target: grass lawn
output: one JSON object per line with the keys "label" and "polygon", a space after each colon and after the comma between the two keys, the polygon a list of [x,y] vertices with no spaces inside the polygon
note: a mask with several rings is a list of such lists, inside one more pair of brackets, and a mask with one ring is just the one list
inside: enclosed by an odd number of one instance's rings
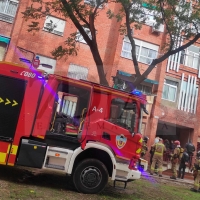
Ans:
{"label": "grass lawn", "polygon": [[[28,171],[21,168],[13,167],[0,166],[0,200],[5,200],[9,199],[18,200],[80,200],[88,199],[93,200],[104,200],[102,199],[113,200],[115,199],[126,200],[130,199],[139,200],[200,200],[200,193],[194,193],[188,190],[192,185],[181,184],[161,179],[151,178],[145,178],[132,182],[128,183],[126,190],[112,187],[112,181],[110,181],[105,189],[102,193],[93,195],[83,194],[77,192],[74,188],[69,182],[69,178],[60,174],[40,173],[35,172],[34,175]],[[121,183],[117,186],[124,186]]]}

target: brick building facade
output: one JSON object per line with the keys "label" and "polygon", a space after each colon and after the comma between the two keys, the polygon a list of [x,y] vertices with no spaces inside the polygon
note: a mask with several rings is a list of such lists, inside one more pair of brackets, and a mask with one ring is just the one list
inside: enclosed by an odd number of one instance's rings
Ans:
{"label": "brick building facade", "polygon": [[[155,136],[159,136],[164,139],[173,140],[180,140],[182,147],[190,140],[194,143],[196,147],[200,144],[200,123],[198,123],[200,112],[199,92],[198,91],[200,74],[199,67],[199,43],[195,43],[183,52],[178,53],[156,66],[147,78],[149,81],[143,82],[139,89],[148,95],[148,103],[147,107],[151,114],[143,116],[142,133],[150,138],[149,145],[153,143]],[[56,60],[52,57],[51,52],[54,48],[62,44],[69,35],[69,34],[77,30],[70,21],[66,21],[55,16],[47,16],[46,19],[41,19],[40,28],[40,32],[27,32],[29,22],[24,21],[22,13],[31,2],[27,0],[2,0],[0,7],[0,60],[28,65],[30,64],[19,61],[24,58],[28,61],[32,62],[35,56],[39,56],[40,62],[49,66],[41,65],[38,67],[50,73],[54,73],[79,79],[86,79],[90,81],[99,82],[96,66],[89,48],[81,38],[76,42],[79,47],[79,51],[77,56],[70,57],[66,60],[64,59]],[[103,61],[105,73],[111,87],[113,84],[112,76],[116,76],[117,70],[125,72],[129,75],[134,74],[134,69],[130,54],[130,44],[126,36],[120,35],[119,31],[120,23],[115,19],[109,19],[105,16],[107,7],[115,12],[119,10],[119,5],[115,4],[107,4],[105,10],[101,10],[100,14],[96,20],[97,38],[98,45],[101,57]],[[147,69],[149,63],[154,58],[162,53],[161,46],[166,41],[166,37],[163,25],[156,30],[152,27],[153,23],[151,16],[141,30],[133,30],[133,36],[135,39],[137,47],[138,59],[141,72]],[[50,20],[56,23],[56,28],[51,32],[47,31],[47,27]]]}

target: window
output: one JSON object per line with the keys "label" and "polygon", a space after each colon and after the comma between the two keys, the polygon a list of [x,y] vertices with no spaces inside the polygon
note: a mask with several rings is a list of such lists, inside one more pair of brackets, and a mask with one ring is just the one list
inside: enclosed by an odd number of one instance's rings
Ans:
{"label": "window", "polygon": [[189,47],[188,47],[185,60],[185,65],[192,68],[197,69],[198,69],[199,57],[199,49],[200,51],[199,47],[193,46],[193,45]]}
{"label": "window", "polygon": [[54,74],[55,69],[56,65],[56,60],[54,59],[39,55],[35,55],[38,56],[40,61],[40,65],[39,65],[38,69],[44,70],[46,72],[50,74]]}
{"label": "window", "polygon": [[147,95],[152,94],[152,87],[144,85],[141,85],[141,84],[137,86],[136,89]]}
{"label": "window", "polygon": [[70,64],[69,67],[67,77],[73,78],[76,79],[80,79],[87,80],[88,70],[88,68],[76,65],[77,64]]}
{"label": "window", "polygon": [[200,54],[199,56],[200,49],[199,47],[192,45],[185,50],[181,51],[181,55],[180,64],[184,64],[186,66],[196,69],[198,69],[199,62],[199,58]]}
{"label": "window", "polygon": [[[86,43],[86,42],[83,38],[83,37],[78,30],[76,36],[76,41],[83,43],[87,44]],[[92,39],[92,36],[90,31],[89,28],[83,27],[83,28],[88,36],[89,36],[90,39]]]}
{"label": "window", "polygon": [[64,31],[65,27],[65,21],[61,19],[59,19],[55,17],[51,16],[47,16],[45,21],[43,30],[53,33],[57,35],[63,36]]}
{"label": "window", "polygon": [[180,1],[178,7],[177,5],[176,11],[178,11],[181,15],[189,17],[191,16],[193,8],[192,7],[192,2],[182,1]]}
{"label": "window", "polygon": [[7,46],[7,44],[2,42],[0,42],[0,60],[1,62],[4,58]]}
{"label": "window", "polygon": [[19,1],[15,0],[0,0],[0,20],[1,20],[12,23],[14,21],[14,17],[15,17]]}
{"label": "window", "polygon": [[[142,4],[138,3],[134,3],[132,6],[132,11],[131,15],[133,15],[134,17],[134,19],[136,19],[141,22],[143,22],[147,25],[151,26],[155,25],[156,21],[155,17],[161,17],[161,13],[160,13],[157,11],[155,6],[149,5],[151,4],[145,3],[143,2]],[[133,16],[130,16],[130,17],[131,18]]]}
{"label": "window", "polygon": [[142,9],[145,15],[145,24],[150,26],[154,25],[156,21],[154,17],[155,16],[154,12],[156,12],[154,10],[150,10],[146,8],[142,7],[144,8]]}
{"label": "window", "polygon": [[[151,64],[152,60],[156,58],[157,57],[158,47],[158,46],[142,41],[135,39],[136,49],[136,56],[138,61],[147,64]],[[122,49],[121,56],[125,58],[132,59],[131,49],[132,49],[129,39],[126,37],[125,36],[123,43]]]}
{"label": "window", "polygon": [[166,100],[175,102],[176,100],[176,96],[178,83],[174,81],[166,79],[165,80],[163,90],[162,96],[163,97],[161,98]]}
{"label": "window", "polygon": [[[52,133],[68,135],[78,137],[76,136],[81,137],[81,131],[84,125],[84,121],[86,117],[87,114],[91,91],[86,89],[83,89],[81,85],[77,85],[72,83],[68,84],[68,83],[64,81],[59,84],[57,92],[57,100],[56,102],[51,124],[52,125],[50,130],[54,132]],[[59,137],[59,134],[57,140],[58,139],[63,140],[63,137]],[[79,136],[78,134],[79,131]]]}
{"label": "window", "polygon": [[[180,64],[184,64],[185,54],[185,50],[182,50],[181,53],[180,60]],[[174,57],[175,57],[175,56],[174,55]]]}
{"label": "window", "polygon": [[0,36],[0,60],[1,62],[4,58],[8,45],[10,41],[10,39],[6,37]]}
{"label": "window", "polygon": [[135,103],[132,103],[126,102],[121,99],[115,98],[117,99],[113,99],[111,103],[110,116],[109,120],[110,122],[118,125],[130,131],[134,131],[134,129],[136,125],[136,114],[137,108]]}
{"label": "window", "polygon": [[[100,1],[100,3],[104,1],[102,0],[84,0],[84,3],[89,4],[92,6],[97,6],[97,2],[98,4]],[[99,8],[102,8],[103,5],[101,5],[103,4],[99,5]]]}
{"label": "window", "polygon": [[[57,112],[61,111],[60,112],[63,114],[67,116],[74,117],[75,111],[76,111],[76,107],[78,99],[78,97],[72,96],[64,96],[63,100],[59,98],[58,102],[59,102],[57,109]],[[60,92],[57,94],[59,95],[62,93]]]}

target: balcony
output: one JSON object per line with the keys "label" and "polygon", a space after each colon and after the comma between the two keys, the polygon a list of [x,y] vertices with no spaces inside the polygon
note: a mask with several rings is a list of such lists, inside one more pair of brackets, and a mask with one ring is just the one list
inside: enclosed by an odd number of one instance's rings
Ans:
{"label": "balcony", "polygon": [[19,2],[18,0],[1,0],[0,3],[0,20],[3,21],[10,23],[13,23],[15,15],[16,15],[16,13]]}
{"label": "balcony", "polygon": [[13,16],[0,12],[0,20],[3,21],[10,23],[13,23],[14,19],[14,16]]}

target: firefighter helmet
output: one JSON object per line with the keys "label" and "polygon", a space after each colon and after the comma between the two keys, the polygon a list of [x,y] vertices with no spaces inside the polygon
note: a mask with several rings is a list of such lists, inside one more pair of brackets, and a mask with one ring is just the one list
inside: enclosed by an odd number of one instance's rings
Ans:
{"label": "firefighter helmet", "polygon": [[177,140],[173,142],[175,143],[173,144],[180,145],[180,141]]}
{"label": "firefighter helmet", "polygon": [[159,142],[159,137],[156,137],[154,141],[155,144]]}
{"label": "firefighter helmet", "polygon": [[149,138],[150,137],[144,136],[143,139],[143,141],[148,142]]}

